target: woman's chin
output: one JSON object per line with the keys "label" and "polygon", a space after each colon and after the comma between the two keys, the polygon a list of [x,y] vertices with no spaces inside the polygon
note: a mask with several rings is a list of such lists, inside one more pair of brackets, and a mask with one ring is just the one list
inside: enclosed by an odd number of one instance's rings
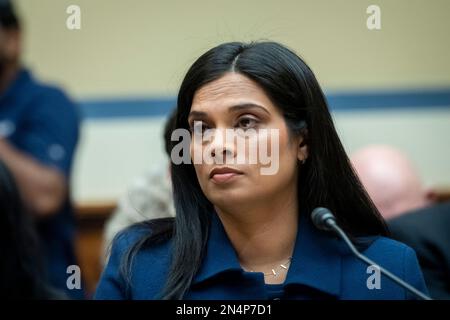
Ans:
{"label": "woman's chin", "polygon": [[[235,190],[231,191],[227,192],[221,191],[223,192],[211,194],[208,198],[214,205],[220,208],[234,208],[238,209],[242,206],[248,204],[252,202],[252,197],[248,194],[244,194],[244,192],[236,192]],[[247,191],[246,193],[248,193],[248,189]]]}

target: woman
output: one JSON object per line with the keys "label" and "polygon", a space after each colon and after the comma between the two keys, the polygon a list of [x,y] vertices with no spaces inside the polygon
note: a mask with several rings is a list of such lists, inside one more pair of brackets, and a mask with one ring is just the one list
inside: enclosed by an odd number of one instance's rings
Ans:
{"label": "woman", "polygon": [[[247,44],[234,42],[220,45],[203,54],[191,67],[183,80],[178,96],[176,129],[191,130],[190,157],[200,150],[214,161],[173,162],[171,168],[176,218],[151,221],[128,229],[116,238],[108,265],[104,271],[96,293],[97,299],[404,299],[408,297],[405,291],[382,276],[380,290],[365,266],[352,256],[343,243],[331,235],[315,229],[308,216],[315,207],[326,207],[334,212],[340,224],[368,256],[421,290],[426,290],[414,251],[404,245],[387,239],[385,225],[354,173],[336,132],[322,91],[310,68],[292,51],[277,43],[265,42]],[[268,150],[273,153],[279,151],[276,172],[262,175],[263,162],[235,164],[241,153],[255,152],[249,145],[243,149],[223,137],[226,129],[244,132],[251,131],[245,140],[279,146]],[[275,130],[279,135],[267,135],[267,130]]]}

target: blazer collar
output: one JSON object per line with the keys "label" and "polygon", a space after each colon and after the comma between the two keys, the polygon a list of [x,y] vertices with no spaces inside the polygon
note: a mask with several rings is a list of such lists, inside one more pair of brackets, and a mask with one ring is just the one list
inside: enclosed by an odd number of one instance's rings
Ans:
{"label": "blazer collar", "polygon": [[[341,272],[342,256],[345,250],[340,242],[326,233],[318,230],[314,227],[308,215],[304,214],[300,214],[299,228],[297,233],[293,256],[284,285],[286,286],[299,285],[305,285],[335,296],[339,295],[341,286]],[[201,266],[193,281],[193,285],[202,282],[224,272],[244,272],[240,265],[235,251],[228,237],[220,220],[215,212],[213,212],[206,252]]]}

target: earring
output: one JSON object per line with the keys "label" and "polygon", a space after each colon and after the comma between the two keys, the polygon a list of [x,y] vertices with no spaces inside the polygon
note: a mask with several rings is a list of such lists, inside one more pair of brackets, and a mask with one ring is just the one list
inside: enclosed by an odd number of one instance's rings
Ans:
{"label": "earring", "polygon": [[303,164],[304,166],[306,159],[302,159],[301,162],[302,166]]}

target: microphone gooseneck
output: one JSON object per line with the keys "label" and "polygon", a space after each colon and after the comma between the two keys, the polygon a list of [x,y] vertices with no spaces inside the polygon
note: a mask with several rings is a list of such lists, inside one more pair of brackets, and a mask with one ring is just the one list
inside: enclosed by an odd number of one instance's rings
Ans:
{"label": "microphone gooseneck", "polygon": [[347,245],[355,256],[367,264],[376,266],[380,271],[383,274],[395,282],[402,287],[421,299],[426,300],[432,300],[431,298],[404,281],[387,270],[383,268],[373,261],[364,255],[359,252],[350,240],[344,231],[338,225],[335,217],[328,208],[319,207],[314,209],[311,215],[311,219],[316,228],[325,231],[332,231],[342,238]]}

